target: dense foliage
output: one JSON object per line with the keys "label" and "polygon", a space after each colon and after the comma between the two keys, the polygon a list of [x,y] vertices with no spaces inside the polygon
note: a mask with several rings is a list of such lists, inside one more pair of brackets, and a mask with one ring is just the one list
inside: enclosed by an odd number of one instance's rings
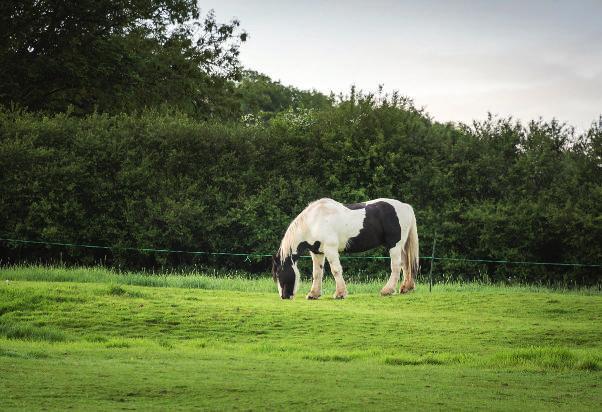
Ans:
{"label": "dense foliage", "polygon": [[[436,232],[438,256],[494,258],[551,262],[600,262],[602,257],[602,129],[595,126],[580,137],[556,122],[532,122],[527,125],[493,118],[470,127],[438,124],[400,97],[379,98],[354,94],[327,109],[292,109],[275,115],[267,121],[219,123],[198,121],[184,114],[151,111],[136,115],[45,116],[5,110],[0,113],[0,234],[7,237],[127,247],[152,247],[185,250],[273,253],[288,222],[312,200],[327,196],[346,203],[381,197],[395,197],[413,205],[417,213],[422,255],[428,255]],[[260,271],[269,269],[269,258],[246,261],[241,257],[216,257],[52,247],[3,243],[1,252],[6,262],[31,258],[51,261],[61,252],[63,261],[91,264],[99,261],[129,267],[154,267],[199,263],[228,265]],[[601,274],[598,268],[546,267],[437,261],[435,273],[443,277],[531,281],[596,282]],[[388,264],[382,261],[346,261],[345,268],[350,274],[386,273]]]}
{"label": "dense foliage", "polygon": [[324,109],[330,107],[334,100],[319,92],[300,90],[294,87],[284,85],[263,74],[250,70],[243,71],[242,80],[237,85],[236,89],[240,102],[240,110],[243,115],[259,117],[264,120],[270,118],[276,113],[291,109]]}
{"label": "dense foliage", "polygon": [[164,105],[175,107],[198,118],[230,117],[239,110],[239,102],[232,98],[232,80],[241,78],[238,59],[240,42],[246,40],[247,34],[239,29],[239,21],[219,23],[212,12],[203,14],[195,0],[27,0],[3,3],[0,19],[0,104],[9,105],[14,104],[33,110],[54,113],[69,110],[79,115],[96,111],[117,113]]}

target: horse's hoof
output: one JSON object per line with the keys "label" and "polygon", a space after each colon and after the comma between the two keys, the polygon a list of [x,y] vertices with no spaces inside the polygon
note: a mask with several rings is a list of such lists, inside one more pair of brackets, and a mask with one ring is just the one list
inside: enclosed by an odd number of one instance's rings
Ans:
{"label": "horse's hoof", "polygon": [[414,290],[414,289],[413,285],[412,287],[404,287],[400,288],[400,294],[403,294],[408,293]]}
{"label": "horse's hoof", "polygon": [[380,292],[381,296],[389,296],[394,294],[394,289],[392,288],[382,288]]}
{"label": "horse's hoof", "polygon": [[336,294],[332,297],[335,297],[333,298],[337,300],[344,299],[347,295],[347,293],[343,293],[345,294]]}
{"label": "horse's hoof", "polygon": [[321,296],[320,295],[316,296],[309,294],[306,297],[307,300],[319,300],[317,299]]}

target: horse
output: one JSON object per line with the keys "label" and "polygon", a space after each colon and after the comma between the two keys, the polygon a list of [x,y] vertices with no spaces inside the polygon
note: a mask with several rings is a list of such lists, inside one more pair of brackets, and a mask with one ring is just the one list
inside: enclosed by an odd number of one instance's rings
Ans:
{"label": "horse", "polygon": [[311,300],[318,299],[321,295],[324,262],[327,258],[336,284],[334,299],[344,299],[348,294],[339,257],[340,252],[361,252],[384,246],[389,250],[391,269],[391,274],[387,282],[380,292],[382,296],[393,295],[400,277],[400,270],[403,269],[403,281],[400,286],[399,293],[407,293],[415,288],[414,278],[419,268],[419,246],[416,221],[413,208],[409,205],[394,199],[377,199],[355,204],[343,204],[327,197],[310,203],[289,225],[282,239],[277,253],[273,255],[272,270],[274,280],[278,287],[279,294],[282,299],[292,299],[297,292],[300,282],[300,274],[297,264],[299,256],[309,251],[313,264],[313,279],[312,286],[306,298]]}

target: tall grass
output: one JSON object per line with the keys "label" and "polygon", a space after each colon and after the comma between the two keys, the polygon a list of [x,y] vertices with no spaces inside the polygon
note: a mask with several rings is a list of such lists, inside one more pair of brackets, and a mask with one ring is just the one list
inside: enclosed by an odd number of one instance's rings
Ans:
{"label": "tall grass", "polygon": [[[35,281],[58,282],[103,283],[156,287],[167,287],[212,290],[227,290],[258,293],[275,292],[276,288],[270,274],[259,275],[237,270],[196,269],[182,270],[173,270],[162,273],[121,271],[98,266],[88,267],[73,267],[34,265],[13,265],[0,268],[0,281]],[[559,286],[520,284],[513,285],[498,283],[453,281],[433,285],[433,292],[446,292],[451,291],[466,292],[475,291],[484,292],[488,291],[497,292],[501,290],[512,291],[546,292],[551,290],[558,291],[570,291],[585,294],[601,294],[600,286],[581,287],[576,289]],[[366,280],[368,279],[357,280],[347,275],[346,280],[349,293],[378,293],[386,281],[382,279]],[[324,274],[324,294],[334,290],[334,282],[331,276]],[[428,293],[428,284],[418,281],[415,293]],[[309,272],[302,281],[302,291],[311,281]]]}

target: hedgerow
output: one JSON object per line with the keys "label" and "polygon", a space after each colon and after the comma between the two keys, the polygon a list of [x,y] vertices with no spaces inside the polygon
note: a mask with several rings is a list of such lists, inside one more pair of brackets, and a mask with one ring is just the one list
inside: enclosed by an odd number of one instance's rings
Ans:
{"label": "hedgerow", "polygon": [[[492,118],[470,126],[438,123],[407,101],[396,96],[383,99],[353,94],[330,108],[285,110],[266,120],[221,122],[200,121],[179,113],[151,110],[136,114],[74,116],[67,113],[48,116],[7,109],[0,111],[0,236],[13,238],[114,246],[114,250],[0,243],[3,262],[28,261],[103,264],[128,268],[156,268],[198,264],[236,267],[259,272],[269,269],[269,259],[137,252],[118,247],[146,247],[215,252],[275,252],[281,235],[292,218],[311,201],[324,196],[344,202],[357,202],[380,197],[393,197],[413,205],[417,215],[422,256],[429,255],[436,234],[438,256],[515,260],[519,261],[600,263],[602,254],[602,169],[600,165],[602,130],[596,126],[579,135],[557,122],[534,121],[524,125],[509,119]],[[600,268],[553,267],[437,261],[435,275],[451,279],[517,280],[529,282],[593,283],[599,280]],[[382,274],[388,270],[385,261],[346,261],[345,271],[358,274]]]}

